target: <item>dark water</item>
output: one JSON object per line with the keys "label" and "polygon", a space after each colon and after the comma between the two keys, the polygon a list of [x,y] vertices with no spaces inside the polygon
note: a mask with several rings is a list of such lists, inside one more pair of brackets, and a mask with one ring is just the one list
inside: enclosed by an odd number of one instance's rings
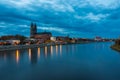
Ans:
{"label": "dark water", "polygon": [[115,51],[110,48],[110,45],[114,43],[105,42],[107,43],[98,43],[82,44],[64,45],[56,46],[52,46],[48,47],[31,49],[23,50],[10,51],[4,52],[0,52],[0,80],[120,80],[120,53]]}

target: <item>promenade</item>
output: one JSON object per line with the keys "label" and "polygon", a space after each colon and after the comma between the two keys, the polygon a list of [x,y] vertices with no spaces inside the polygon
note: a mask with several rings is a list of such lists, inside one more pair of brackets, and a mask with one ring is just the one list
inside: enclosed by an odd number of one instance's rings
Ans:
{"label": "promenade", "polygon": [[34,48],[47,46],[53,46],[57,44],[33,44],[31,45],[17,45],[13,46],[15,45],[11,45],[7,46],[9,45],[5,46],[0,46],[0,51],[15,50],[19,49],[23,49]]}

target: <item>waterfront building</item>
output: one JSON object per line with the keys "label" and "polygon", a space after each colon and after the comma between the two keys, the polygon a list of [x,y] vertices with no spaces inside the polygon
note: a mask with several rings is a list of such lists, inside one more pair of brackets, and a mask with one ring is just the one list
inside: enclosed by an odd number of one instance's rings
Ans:
{"label": "waterfront building", "polygon": [[55,38],[57,39],[55,40],[60,41],[64,41],[66,42],[71,39],[67,36],[63,37],[65,36],[59,36]]}
{"label": "waterfront building", "polygon": [[6,40],[7,42],[13,45],[17,45],[20,44],[20,40],[14,39],[10,39],[12,40]]}
{"label": "waterfront building", "polygon": [[0,45],[5,45],[7,42],[3,40],[0,40]]}
{"label": "waterfront building", "polygon": [[33,36],[37,34],[37,27],[36,23],[34,24],[35,23],[31,23],[30,34],[31,37],[35,37]]}
{"label": "waterfront building", "polygon": [[41,40],[45,42],[46,40],[50,40],[50,39],[52,35],[52,33],[50,32],[45,32],[47,31],[41,32],[37,32],[37,27],[36,23],[31,23],[30,33],[30,37],[33,38],[38,39],[36,40]]}
{"label": "waterfront building", "polygon": [[97,36],[96,38],[95,36],[95,41],[102,41],[103,39],[101,37]]}
{"label": "waterfront building", "polygon": [[50,40],[55,42],[57,39],[56,37],[51,37]]}

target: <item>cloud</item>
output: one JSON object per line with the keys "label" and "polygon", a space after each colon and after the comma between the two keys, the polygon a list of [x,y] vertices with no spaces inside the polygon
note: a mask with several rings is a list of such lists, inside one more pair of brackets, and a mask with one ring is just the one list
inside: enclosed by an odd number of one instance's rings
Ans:
{"label": "cloud", "polygon": [[97,22],[104,19],[110,15],[108,14],[96,14],[96,15],[92,13],[88,13],[90,14],[86,14],[88,15],[84,18],[87,19],[88,19],[94,22]]}
{"label": "cloud", "polygon": [[[39,27],[38,29],[42,31],[42,30],[47,29],[45,30],[50,31],[54,34],[52,35],[62,35],[69,34],[75,36],[85,36],[87,37],[96,36],[96,34],[100,35],[101,36],[112,34],[112,30],[114,32],[112,37],[117,36],[118,34],[118,30],[115,34],[115,32],[118,27],[119,26],[114,27],[114,25],[119,25],[120,19],[120,1],[118,0],[68,0],[70,1],[66,0],[0,0],[0,11],[1,9],[0,16],[0,31],[2,31],[2,33],[8,34],[12,33],[13,34],[17,34],[17,33],[29,35],[29,31],[30,23],[32,22],[36,22]],[[106,32],[109,27],[108,33],[104,33]],[[8,31],[5,30],[7,29]]]}
{"label": "cloud", "polygon": [[53,31],[61,33],[67,32],[62,28],[54,27],[45,27],[41,26],[43,27],[38,27],[38,29],[40,29],[44,31]]}
{"label": "cloud", "polygon": [[120,7],[119,4],[120,6],[120,0],[94,0],[90,1],[92,0],[87,0],[90,5],[94,7],[100,7],[104,9],[115,9],[119,7]]}
{"label": "cloud", "polygon": [[75,15],[75,18],[83,20],[90,20],[92,22],[100,22],[98,21],[106,19],[109,15],[110,14],[97,14],[89,13],[84,16],[81,16]]}

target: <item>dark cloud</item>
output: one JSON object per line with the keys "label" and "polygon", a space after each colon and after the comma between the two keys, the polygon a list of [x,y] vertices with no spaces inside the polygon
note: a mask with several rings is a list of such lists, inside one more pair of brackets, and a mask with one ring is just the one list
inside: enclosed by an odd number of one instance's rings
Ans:
{"label": "dark cloud", "polygon": [[119,33],[120,17],[120,1],[118,0],[68,0],[36,0],[38,1],[32,0],[8,0],[1,0],[0,3],[0,35],[9,34],[16,34],[20,33],[21,34],[26,34],[26,36],[29,36],[29,28],[30,24],[32,21],[37,23],[38,27],[38,31],[42,31],[47,30],[52,32],[54,36],[55,35],[65,35],[69,34],[73,37],[93,37],[97,36],[108,37],[116,37],[120,35]]}

